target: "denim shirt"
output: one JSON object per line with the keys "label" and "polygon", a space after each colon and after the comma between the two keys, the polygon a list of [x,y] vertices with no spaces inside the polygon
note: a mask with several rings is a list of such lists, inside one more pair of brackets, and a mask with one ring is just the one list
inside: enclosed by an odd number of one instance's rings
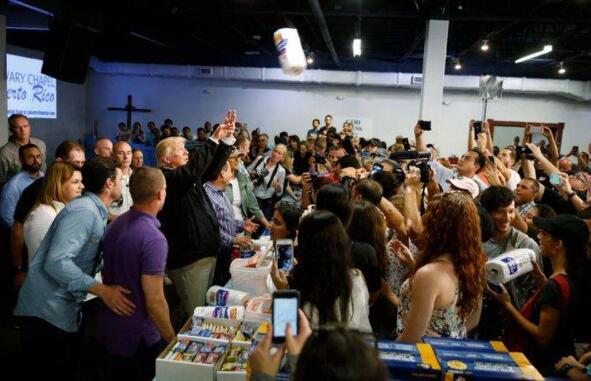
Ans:
{"label": "denim shirt", "polygon": [[106,227],[108,211],[105,205],[95,194],[88,192],[81,197],[72,201],[57,215],[31,263],[14,312],[18,316],[27,316],[38,317],[67,332],[77,332],[79,327],[81,306],[86,297],[88,289],[99,283],[93,277],[99,271],[101,243]]}

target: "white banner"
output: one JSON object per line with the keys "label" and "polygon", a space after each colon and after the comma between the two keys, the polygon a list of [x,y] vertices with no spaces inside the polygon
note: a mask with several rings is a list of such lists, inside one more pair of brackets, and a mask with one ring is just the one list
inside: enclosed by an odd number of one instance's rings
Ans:
{"label": "white banner", "polygon": [[7,54],[7,100],[8,116],[15,113],[24,115],[30,118],[44,118],[55,119],[57,116],[56,108],[57,102],[57,82],[54,78],[41,74],[42,60],[27,58],[15,55]]}

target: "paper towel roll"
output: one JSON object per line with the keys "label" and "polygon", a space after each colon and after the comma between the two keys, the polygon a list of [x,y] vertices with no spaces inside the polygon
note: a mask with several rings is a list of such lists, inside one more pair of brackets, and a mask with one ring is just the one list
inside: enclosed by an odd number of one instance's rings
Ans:
{"label": "paper towel roll", "polygon": [[244,316],[245,308],[242,306],[218,306],[214,307],[195,307],[193,318],[216,318],[238,320],[243,320]]}
{"label": "paper towel roll", "polygon": [[534,251],[530,249],[515,249],[491,260],[487,261],[486,266],[489,281],[498,284],[504,284],[524,274],[531,272],[533,268],[531,260],[537,260]]}
{"label": "paper towel roll", "polygon": [[207,302],[208,305],[217,306],[244,306],[248,301],[249,297],[248,293],[240,291],[217,286],[213,286],[208,289],[206,296]]}
{"label": "paper towel roll", "polygon": [[307,65],[306,59],[297,30],[293,28],[283,28],[276,31],[273,36],[275,44],[279,57],[279,61],[284,73],[288,75],[299,75],[306,69]]}

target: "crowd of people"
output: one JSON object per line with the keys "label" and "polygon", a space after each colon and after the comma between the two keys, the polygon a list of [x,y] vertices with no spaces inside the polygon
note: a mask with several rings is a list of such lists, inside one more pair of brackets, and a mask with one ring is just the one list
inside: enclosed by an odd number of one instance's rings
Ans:
{"label": "crowd of people", "polygon": [[[27,371],[75,380],[85,324],[81,309],[89,293],[105,303],[98,320],[97,338],[103,347],[105,379],[153,379],[155,359],[162,348],[176,336],[170,309],[176,308],[187,317],[205,303],[206,290],[213,284],[224,286],[230,278],[231,251],[237,246],[247,246],[268,230],[272,240],[289,239],[296,241],[294,269],[287,273],[273,265],[271,277],[276,289],[297,289],[301,295],[300,330],[296,336],[287,328],[285,345],[273,350],[268,336],[249,357],[253,380],[274,380],[284,356],[295,379],[325,378],[386,380],[387,372],[366,337],[417,343],[425,336],[503,340],[511,351],[522,351],[544,375],[561,373],[576,380],[589,379],[591,282],[589,231],[591,227],[591,146],[561,156],[551,129],[543,127],[543,144],[533,144],[534,128],[526,126],[522,145],[496,147],[487,124],[469,121],[467,151],[460,156],[442,157],[418,122],[410,139],[400,136],[390,145],[374,137],[359,137],[349,122],[337,129],[330,114],[314,121],[304,137],[282,132],[271,140],[268,134],[238,122],[236,113],[230,110],[220,124],[207,123],[193,134],[189,126],[180,130],[167,118],[160,129],[151,121],[145,134],[137,121],[131,130],[122,122],[115,140],[98,137],[87,162],[84,148],[74,141],[64,141],[56,148],[55,161],[47,165],[44,142],[32,137],[30,121],[22,114],[9,117],[10,141],[0,148],[0,219],[3,249],[2,268],[4,311],[17,317],[24,353],[40,363]],[[484,263],[516,248],[533,250],[532,271],[497,288],[489,286]],[[157,168],[143,166],[142,150],[131,148],[131,142],[155,146]],[[165,284],[172,284],[178,298],[165,298]]]}

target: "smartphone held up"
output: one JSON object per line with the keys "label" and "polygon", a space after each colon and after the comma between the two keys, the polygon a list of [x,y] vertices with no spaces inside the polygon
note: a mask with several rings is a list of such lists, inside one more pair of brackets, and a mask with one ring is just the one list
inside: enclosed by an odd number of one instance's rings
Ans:
{"label": "smartphone held up", "polygon": [[290,324],[292,335],[296,336],[299,332],[298,313],[300,301],[300,293],[296,290],[281,290],[273,293],[272,306],[272,318],[273,334],[272,339],[273,343],[278,344],[285,342],[285,331],[288,322]]}

